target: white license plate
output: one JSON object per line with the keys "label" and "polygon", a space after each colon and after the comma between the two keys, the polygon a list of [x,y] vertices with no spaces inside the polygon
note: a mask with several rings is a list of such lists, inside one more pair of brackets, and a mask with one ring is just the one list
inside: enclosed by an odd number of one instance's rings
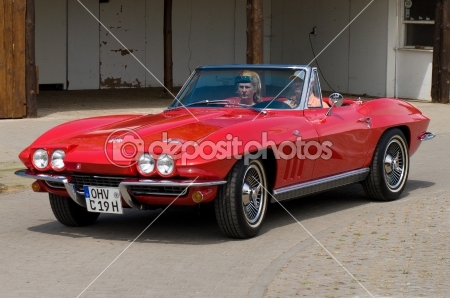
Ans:
{"label": "white license plate", "polygon": [[108,188],[88,186],[84,186],[84,190],[86,202],[87,210],[91,212],[123,214],[120,191],[116,188]]}

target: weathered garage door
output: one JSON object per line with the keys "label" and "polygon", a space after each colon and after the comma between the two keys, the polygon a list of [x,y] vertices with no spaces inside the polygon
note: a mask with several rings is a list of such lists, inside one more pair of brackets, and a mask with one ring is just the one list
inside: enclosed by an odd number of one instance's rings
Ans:
{"label": "weathered garage door", "polygon": [[[107,25],[113,34],[127,46],[130,51],[141,61],[145,61],[146,38],[145,37],[145,12],[145,0],[135,0],[133,1],[112,1],[100,4],[100,18],[103,23]],[[126,49],[121,46],[102,26],[100,32],[100,88],[107,88],[145,87],[146,73],[145,69],[140,65],[136,61],[129,53]]]}
{"label": "weathered garage door", "polygon": [[26,116],[25,54],[25,16],[26,0],[4,0],[0,2],[0,118],[20,118]]}

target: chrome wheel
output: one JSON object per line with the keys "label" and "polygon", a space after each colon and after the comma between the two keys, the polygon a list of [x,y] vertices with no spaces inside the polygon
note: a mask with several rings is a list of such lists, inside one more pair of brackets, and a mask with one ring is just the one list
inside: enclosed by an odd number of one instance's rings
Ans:
{"label": "chrome wheel", "polygon": [[247,222],[251,225],[255,225],[259,224],[266,200],[266,192],[262,183],[264,183],[264,177],[261,169],[255,164],[251,164],[247,169],[244,175],[242,186],[242,204],[244,212]]}
{"label": "chrome wheel", "polygon": [[385,172],[384,177],[387,185],[390,189],[394,190],[398,188],[403,181],[405,170],[405,160],[404,162],[405,154],[405,149],[404,145],[397,139],[392,139],[389,143],[387,147],[385,152],[384,163],[384,170]]}
{"label": "chrome wheel", "polygon": [[368,175],[362,184],[367,195],[373,199],[385,201],[390,201],[398,199],[405,187],[408,178],[409,168],[409,158],[408,143],[403,132],[397,128],[387,130],[381,137],[375,149],[371,166],[370,171]]}
{"label": "chrome wheel", "polygon": [[[260,159],[251,160],[245,158],[236,162],[230,171],[227,176],[227,184],[221,185],[218,190],[218,194],[215,203],[215,211],[218,224],[223,233],[232,238],[248,238],[256,236],[261,228],[264,221],[268,203],[267,180],[263,163]],[[243,160],[247,160],[248,164]]]}

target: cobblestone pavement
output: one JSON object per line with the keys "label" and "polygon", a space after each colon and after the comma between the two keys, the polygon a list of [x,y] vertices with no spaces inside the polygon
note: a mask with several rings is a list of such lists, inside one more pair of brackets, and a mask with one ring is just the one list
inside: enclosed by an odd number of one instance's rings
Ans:
{"label": "cobblestone pavement", "polygon": [[[259,237],[247,240],[239,241],[223,237],[213,218],[199,216],[195,213],[166,212],[83,293],[82,297],[320,297],[369,297],[368,293],[295,221],[279,205],[271,205],[266,222]],[[450,144],[450,128],[446,122],[450,106],[416,103],[433,120],[429,130],[438,134],[437,138],[424,144],[412,158],[409,181],[401,199],[394,202],[384,203],[368,201],[360,185],[354,185],[283,204],[291,214],[375,297],[450,297],[449,273],[450,269],[450,212],[448,175],[449,161],[446,153]],[[1,208],[0,213],[0,297],[77,297],[131,242],[160,212],[126,210],[124,215],[102,215],[94,226],[82,228],[68,228],[58,223],[53,216],[46,194],[35,194],[27,189],[0,193]],[[16,157],[18,152],[49,127],[67,120],[99,113],[134,112],[134,102],[123,108],[118,106],[109,110],[58,112],[58,107],[48,107],[48,103],[41,118],[0,121],[0,166],[0,185],[28,184],[32,181],[13,180],[12,169],[19,167]],[[161,106],[168,101],[157,99]],[[143,112],[152,112],[151,107]],[[109,104],[114,106],[114,98]]]}
{"label": "cobblestone pavement", "polygon": [[[360,219],[352,220],[320,233],[319,240],[342,265],[357,278],[374,297],[450,297],[450,210],[449,161],[447,153],[450,142],[450,129],[446,119],[446,113],[450,110],[449,106],[416,103],[432,120],[429,130],[437,133],[437,138],[430,142],[425,142],[412,158],[408,184],[400,200],[387,203],[374,203],[369,213],[363,215]],[[371,297],[364,289],[315,242],[309,241],[281,266],[277,267],[278,271],[271,281],[265,293],[265,297],[285,297],[290,296],[317,297]]]}
{"label": "cobblestone pavement", "polygon": [[[351,223],[320,238],[320,242],[334,255],[345,268],[355,276],[374,297],[450,297],[449,282],[450,265],[449,258],[449,221],[448,216],[450,208],[448,197],[438,196],[438,197],[395,203],[388,209]],[[294,256],[281,268],[278,274],[268,287],[266,297],[302,296],[307,297],[362,297],[369,296],[359,284],[349,275],[316,243],[312,243]]]}

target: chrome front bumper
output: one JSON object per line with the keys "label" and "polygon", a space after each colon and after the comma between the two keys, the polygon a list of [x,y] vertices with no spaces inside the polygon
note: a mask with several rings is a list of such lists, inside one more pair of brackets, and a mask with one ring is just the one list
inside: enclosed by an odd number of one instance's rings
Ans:
{"label": "chrome front bumper", "polygon": [[425,141],[433,139],[436,135],[430,132],[425,132],[419,136],[418,139],[421,141]]}
{"label": "chrome front bumper", "polygon": [[[129,206],[135,209],[144,209],[144,206],[132,198],[128,190],[128,187],[135,186],[156,186],[179,187],[184,187],[183,192],[177,196],[186,194],[190,187],[199,187],[216,186],[228,183],[223,180],[214,181],[208,180],[171,180],[130,178],[132,179],[125,179],[120,182],[118,187],[122,197]],[[86,200],[83,194],[77,191],[74,183],[71,183],[72,177],[54,174],[35,173],[28,170],[20,170],[15,172],[15,174],[21,177],[52,182],[62,183],[70,197],[79,205],[86,208]]]}

